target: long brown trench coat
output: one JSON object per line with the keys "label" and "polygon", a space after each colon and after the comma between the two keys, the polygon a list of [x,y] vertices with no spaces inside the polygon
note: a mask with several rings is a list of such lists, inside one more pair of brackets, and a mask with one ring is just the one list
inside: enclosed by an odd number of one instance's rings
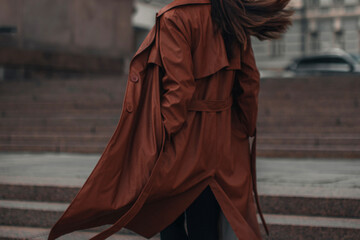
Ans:
{"label": "long brown trench coat", "polygon": [[[238,239],[245,240],[261,239],[252,190],[257,201],[255,166],[255,141],[250,149],[249,136],[256,136],[256,124],[259,84],[259,76],[250,42],[244,51],[238,45],[234,51],[234,57],[228,61],[223,40],[220,33],[215,34],[210,12],[211,8],[210,0],[175,0],[157,13],[156,23],[132,59],[120,120],[114,133],[97,164],[88,178],[65,212],[52,228],[47,239],[54,239],[62,235],[78,230],[109,224],[114,224],[91,239],[104,239],[125,227],[145,237],[151,237],[162,230],[177,218],[209,184],[224,214]],[[266,224],[262,218],[266,230]]]}

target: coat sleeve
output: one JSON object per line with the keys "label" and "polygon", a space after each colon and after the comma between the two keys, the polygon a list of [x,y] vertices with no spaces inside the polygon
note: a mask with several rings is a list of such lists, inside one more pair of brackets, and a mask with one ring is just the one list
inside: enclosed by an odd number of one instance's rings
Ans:
{"label": "coat sleeve", "polygon": [[248,38],[247,48],[242,51],[242,55],[241,57],[242,61],[241,66],[241,70],[237,72],[237,80],[241,88],[242,93],[237,96],[237,102],[241,109],[242,115],[242,120],[246,127],[249,136],[254,136],[255,132],[257,118],[258,108],[258,98],[260,82],[260,76],[255,60],[250,38]]}
{"label": "coat sleeve", "polygon": [[189,40],[189,36],[186,32],[186,28],[181,19],[174,14],[174,10],[163,15],[160,19],[159,47],[164,73],[162,80],[162,84],[163,92],[161,98],[161,112],[166,130],[169,137],[180,130],[186,120],[187,114],[187,107],[193,95],[195,88],[195,81],[193,73],[193,67],[191,49],[191,40]]}

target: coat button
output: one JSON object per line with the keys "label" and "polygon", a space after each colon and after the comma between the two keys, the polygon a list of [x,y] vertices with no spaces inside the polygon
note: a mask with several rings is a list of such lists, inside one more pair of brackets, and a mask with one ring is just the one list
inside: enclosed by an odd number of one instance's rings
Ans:
{"label": "coat button", "polygon": [[131,103],[127,103],[126,108],[126,109],[128,112],[132,112],[133,110],[133,105]]}
{"label": "coat button", "polygon": [[139,77],[136,75],[131,75],[130,80],[135,83],[139,81]]}

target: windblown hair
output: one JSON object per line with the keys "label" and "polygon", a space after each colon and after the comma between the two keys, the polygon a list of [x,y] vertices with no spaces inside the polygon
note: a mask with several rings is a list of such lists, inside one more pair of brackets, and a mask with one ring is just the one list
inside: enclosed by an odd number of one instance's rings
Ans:
{"label": "windblown hair", "polygon": [[233,44],[236,42],[242,43],[244,48],[246,49],[248,37],[253,36],[257,37],[260,40],[275,39],[280,38],[282,33],[286,32],[287,28],[292,24],[291,15],[295,12],[290,9],[285,9],[290,0],[211,0],[212,3],[211,12],[212,19],[217,27],[216,30],[221,30],[224,40],[228,57],[231,58],[231,52]]}

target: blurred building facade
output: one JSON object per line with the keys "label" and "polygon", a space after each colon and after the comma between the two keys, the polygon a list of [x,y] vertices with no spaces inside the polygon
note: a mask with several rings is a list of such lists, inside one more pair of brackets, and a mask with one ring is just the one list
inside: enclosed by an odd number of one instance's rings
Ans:
{"label": "blurred building facade", "polygon": [[284,67],[292,58],[303,55],[307,55],[335,48],[340,48],[350,53],[360,54],[360,0],[292,0],[290,4],[296,12],[293,18],[293,24],[288,31],[281,39],[270,41],[263,43],[254,38],[254,47],[259,66],[264,69],[275,69]]}
{"label": "blurred building facade", "polygon": [[133,55],[133,28],[131,22],[133,11],[133,0],[33,0],[29,1],[17,0],[0,0],[0,80],[7,79],[32,78],[36,76],[54,76],[59,73],[71,74],[76,73],[124,73],[127,59]]}
{"label": "blurred building facade", "polygon": [[39,49],[55,51],[62,51],[78,53],[91,53],[109,56],[129,55],[132,48],[132,37],[133,31],[131,25],[131,18],[133,6],[133,0],[37,0],[26,1],[20,0],[0,0],[0,46],[15,47],[29,49]]}
{"label": "blurred building facade", "polygon": [[[97,56],[121,58],[128,60],[139,46],[155,22],[155,13],[173,0],[33,0],[29,1],[17,0],[0,0],[0,46],[3,50],[0,56],[0,65],[9,63],[9,58],[14,59],[14,52],[5,53],[3,48],[12,48],[30,50],[80,54],[86,56]],[[260,69],[274,70],[283,68],[294,57],[318,52],[335,47],[341,48],[350,53],[360,53],[360,0],[291,0],[290,5],[297,11],[293,17],[293,24],[281,39],[270,41],[260,41],[253,38],[253,45],[257,62]],[[115,69],[118,62],[104,64]],[[19,54],[18,60],[25,59],[24,55]],[[43,56],[42,61],[46,63],[46,56]],[[11,64],[18,62],[11,60]],[[73,60],[74,64],[79,60]],[[18,64],[24,64],[20,60]]]}
{"label": "blurred building facade", "polygon": [[139,47],[143,40],[146,36],[148,32],[152,27],[155,23],[156,13],[164,6],[173,0],[134,0],[134,8],[135,8],[132,20],[132,22],[134,29],[134,46],[136,50]]}
{"label": "blurred building facade", "polygon": [[[341,48],[350,53],[360,53],[360,0],[291,0],[290,5],[296,12],[293,18],[293,24],[288,31],[281,39],[270,41],[260,41],[253,38],[253,46],[258,66],[262,69],[281,69],[292,59],[299,56],[310,54],[333,48]],[[138,46],[143,38],[154,22],[155,18],[155,13],[164,5],[171,2],[171,0],[135,0],[135,13],[133,17],[133,23],[135,30],[136,41]]]}

